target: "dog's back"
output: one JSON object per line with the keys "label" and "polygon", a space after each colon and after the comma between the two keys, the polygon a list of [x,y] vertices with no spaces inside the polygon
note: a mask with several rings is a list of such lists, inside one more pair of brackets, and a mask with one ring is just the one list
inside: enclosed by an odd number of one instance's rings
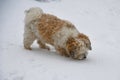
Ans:
{"label": "dog's back", "polygon": [[25,21],[25,33],[23,34],[28,34],[28,32],[32,32],[30,33],[36,36],[38,40],[42,40],[43,42],[56,46],[54,45],[64,46],[65,48],[64,44],[65,46],[65,43],[70,36],[74,36],[73,37],[78,35],[79,32],[77,30],[71,22],[64,20],[61,19],[53,15],[47,14],[44,13],[41,8],[33,7],[35,8],[29,8],[31,9],[24,11],[26,12]]}
{"label": "dog's back", "polygon": [[53,41],[54,42],[52,38],[53,35],[57,33],[55,32],[57,32],[62,28],[65,23],[66,22],[59,19],[55,16],[48,14],[43,14],[40,19],[39,21],[38,28],[40,34],[45,41],[53,45]]}
{"label": "dog's back", "polygon": [[74,34],[70,32],[75,30],[76,30],[76,29],[73,24],[67,21],[60,19],[55,16],[48,14],[43,14],[39,20],[39,23],[37,20],[38,24],[37,26],[39,33],[39,35],[43,38],[41,39],[45,39],[43,40],[48,43],[54,45],[57,41],[57,45],[59,40],[60,44],[62,44],[61,40],[62,41],[66,41],[64,39],[69,37],[70,35],[73,36],[70,34]]}

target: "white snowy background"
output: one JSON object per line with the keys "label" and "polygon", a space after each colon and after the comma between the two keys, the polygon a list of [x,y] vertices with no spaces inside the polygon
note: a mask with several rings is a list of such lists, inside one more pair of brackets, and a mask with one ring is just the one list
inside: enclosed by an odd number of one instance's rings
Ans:
{"label": "white snowy background", "polygon": [[[55,0],[47,2],[43,2],[32,0],[0,0],[0,80],[120,80],[120,0],[59,0],[55,1]],[[41,7],[44,11],[44,12],[53,14],[59,17],[59,18],[68,20],[72,22],[77,28],[80,32],[84,33],[90,37],[92,44],[92,51],[90,51],[87,59],[79,61],[80,60],[75,60],[61,56],[54,51],[54,48],[50,51],[45,50],[43,49],[39,49],[38,45],[35,42],[32,47],[34,49],[31,51],[26,50],[23,48],[23,44],[24,20],[24,10],[28,9],[31,7]]]}

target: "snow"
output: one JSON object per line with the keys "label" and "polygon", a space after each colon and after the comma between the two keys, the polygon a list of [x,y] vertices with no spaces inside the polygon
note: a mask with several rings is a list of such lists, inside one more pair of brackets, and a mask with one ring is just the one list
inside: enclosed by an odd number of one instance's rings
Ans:
{"label": "snow", "polygon": [[[120,33],[120,1],[118,0],[66,0],[54,1],[56,0],[49,2],[41,2],[33,0],[1,0],[0,3],[0,37],[1,35],[0,44],[0,80],[120,80],[120,47],[119,43],[120,39],[119,35]],[[74,24],[75,24],[78,30],[86,34],[90,37],[92,44],[92,51],[90,51],[87,59],[79,61],[80,60],[75,60],[61,56],[55,52],[54,48],[50,51],[48,51],[43,49],[39,49],[37,44],[35,42],[32,47],[34,49],[31,51],[25,50],[23,47],[23,41],[22,43],[23,38],[24,26],[24,10],[28,9],[31,7],[37,7],[35,6],[40,7],[44,10],[44,12],[53,14],[63,19],[69,20],[70,21]]]}

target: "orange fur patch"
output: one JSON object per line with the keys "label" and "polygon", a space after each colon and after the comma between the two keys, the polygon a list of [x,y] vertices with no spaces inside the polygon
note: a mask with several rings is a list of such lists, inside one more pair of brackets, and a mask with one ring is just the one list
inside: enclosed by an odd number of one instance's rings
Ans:
{"label": "orange fur patch", "polygon": [[89,39],[88,36],[87,36],[82,33],[81,32],[78,36],[78,38],[83,39]]}
{"label": "orange fur patch", "polygon": [[77,48],[78,48],[79,43],[73,38],[69,38],[66,44],[68,45],[66,45],[69,52],[76,49]]}
{"label": "orange fur patch", "polygon": [[39,33],[46,42],[48,42],[48,43],[53,45],[53,41],[54,42],[51,36],[57,32],[63,27],[65,26],[70,28],[74,28],[74,24],[73,26],[72,23],[68,22],[69,21],[62,20],[58,18],[55,16],[48,14],[43,14],[39,20],[38,28],[39,32]]}
{"label": "orange fur patch", "polygon": [[67,49],[62,48],[58,46],[56,49],[58,52],[59,50],[59,53],[63,56],[69,57],[69,55],[66,50]]}
{"label": "orange fur patch", "polygon": [[87,47],[91,50],[92,50],[91,43],[88,37],[89,36],[87,36],[82,33],[81,32],[78,36],[78,38],[84,41]]}

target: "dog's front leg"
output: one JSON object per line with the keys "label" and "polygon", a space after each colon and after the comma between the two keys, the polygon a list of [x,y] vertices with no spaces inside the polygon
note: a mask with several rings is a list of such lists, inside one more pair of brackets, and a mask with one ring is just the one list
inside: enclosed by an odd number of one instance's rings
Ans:
{"label": "dog's front leg", "polygon": [[66,50],[64,48],[59,47],[55,48],[62,56],[70,57],[68,56],[70,55],[68,55]]}

